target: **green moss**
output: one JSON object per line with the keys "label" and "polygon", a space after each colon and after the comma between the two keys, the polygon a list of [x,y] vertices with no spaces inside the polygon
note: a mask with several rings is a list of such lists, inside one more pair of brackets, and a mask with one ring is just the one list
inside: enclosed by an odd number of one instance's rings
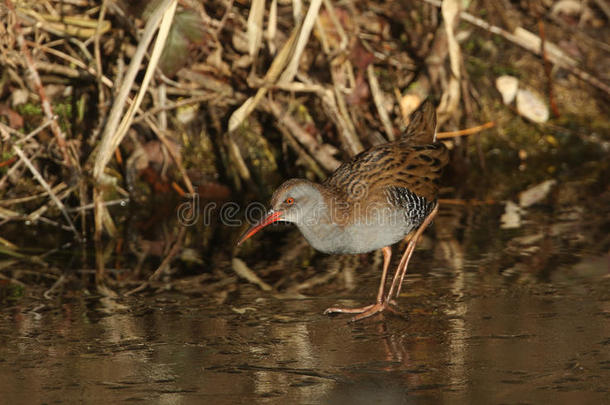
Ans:
{"label": "green moss", "polygon": [[261,195],[270,196],[280,180],[278,172],[278,168],[275,156],[269,143],[266,138],[262,135],[263,131],[259,122],[250,118],[233,134],[233,138],[239,148],[243,158],[251,172],[253,179],[261,191]]}
{"label": "green moss", "polygon": [[[72,97],[68,97],[52,103],[52,110],[59,118],[58,122],[62,130],[63,131],[69,133],[72,131],[70,126],[72,121],[74,111],[73,110]],[[23,117],[25,122],[28,123],[26,131],[39,125],[43,121],[44,113],[40,104],[38,103],[25,103],[16,107],[16,111]]]}
{"label": "green moss", "polygon": [[31,103],[26,103],[20,105],[16,107],[16,110],[20,115],[25,116],[42,116],[42,109],[40,105],[41,104]]}

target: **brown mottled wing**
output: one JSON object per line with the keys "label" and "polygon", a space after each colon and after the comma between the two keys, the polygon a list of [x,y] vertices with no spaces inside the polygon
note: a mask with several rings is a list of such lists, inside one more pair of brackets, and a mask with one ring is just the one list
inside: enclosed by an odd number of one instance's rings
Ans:
{"label": "brown mottled wing", "polygon": [[375,147],[358,155],[351,161],[343,164],[324,182],[325,186],[331,188],[347,202],[362,201],[363,197],[372,202],[386,200],[386,190],[391,187],[405,188],[419,196],[431,201],[435,201],[438,190],[438,183],[443,168],[448,162],[448,152],[444,145],[440,143],[425,145],[417,145],[409,146],[403,141],[397,141]]}
{"label": "brown mottled wing", "polygon": [[436,112],[432,101],[426,100],[411,114],[409,124],[405,132],[401,138],[401,141],[406,141],[413,145],[421,145],[430,144],[435,141],[436,119]]}
{"label": "brown mottled wing", "polygon": [[405,188],[418,196],[422,197],[431,202],[436,200],[442,171],[449,161],[449,154],[444,144],[440,143],[425,145],[416,145],[401,151],[396,157],[405,163],[396,171],[390,186]]}

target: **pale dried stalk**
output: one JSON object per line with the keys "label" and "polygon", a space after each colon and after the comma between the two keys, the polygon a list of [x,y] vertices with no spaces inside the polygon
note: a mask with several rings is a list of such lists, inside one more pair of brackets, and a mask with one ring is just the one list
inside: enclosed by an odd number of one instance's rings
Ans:
{"label": "pale dried stalk", "polygon": [[336,14],[333,6],[330,0],[323,0],[325,8],[334,25],[337,32],[341,39],[339,46],[336,52],[341,52],[347,48],[349,41],[349,39],[340,21]]}
{"label": "pale dried stalk", "polygon": [[251,175],[246,163],[244,159],[238,146],[232,137],[232,133],[227,133],[225,139],[228,150],[229,155],[235,165],[240,177],[246,181],[247,183],[251,183]]}
{"label": "pale dried stalk", "polygon": [[463,130],[444,132],[438,132],[436,135],[436,139],[448,139],[463,136],[465,136],[477,133],[486,129],[492,128],[495,126],[495,122],[491,121],[481,125],[469,128]]}
{"label": "pale dried stalk", "polygon": [[459,20],[459,14],[460,8],[458,0],[444,0],[441,6],[441,9],[445,25],[451,71],[448,84],[445,89],[441,97],[441,102],[437,109],[438,115],[438,125],[440,126],[456,111],[460,101],[460,85],[462,58],[459,44],[455,36],[456,24]]}
{"label": "pale dried stalk", "polygon": [[267,25],[267,29],[265,33],[265,38],[267,41],[267,45],[269,49],[270,54],[275,54],[276,50],[276,46],[274,42],[276,36],[277,30],[277,0],[272,0],[269,12],[268,22]]}
{"label": "pale dried stalk", "polygon": [[[133,56],[125,77],[109,115],[108,122],[104,130],[98,155],[95,160],[93,174],[97,182],[104,182],[103,172],[114,151],[119,145],[131,124],[133,117],[143,98],[158,62],[170,27],[177,4],[177,0],[164,0],[151,16],[146,25],[143,36],[137,49]],[[156,31],[159,26],[159,31],[147,70],[136,98],[119,124],[119,120],[143,58]]]}
{"label": "pale dried stalk", "polygon": [[292,82],[297,72],[301,56],[309,39],[313,27],[318,15],[322,0],[312,0],[312,1],[302,24],[292,57],[289,63],[277,82],[284,83]]}
{"label": "pale dried stalk", "polygon": [[[300,31],[301,25],[297,25],[293,30],[290,36],[283,46],[278,54],[274,59],[269,69],[265,75],[264,80],[266,84],[271,85],[276,82],[279,76],[293,54],[297,36]],[[228,126],[228,131],[232,133],[254,110],[267,92],[268,88],[266,86],[258,89],[257,93],[252,97],[248,98],[238,109],[234,111],[229,119]]]}
{"label": "pale dried stalk", "polygon": [[233,258],[232,263],[232,267],[235,272],[239,277],[243,278],[252,283],[258,286],[265,291],[270,291],[274,289],[270,285],[266,283],[253,271],[240,259],[236,258]]}
{"label": "pale dried stalk", "polygon": [[343,96],[343,93],[336,83],[336,74],[332,72],[333,81],[335,84],[333,87],[334,92],[325,95],[322,99],[323,102],[326,106],[329,113],[334,120],[345,148],[348,153],[353,156],[359,153],[364,149],[359,139],[356,134],[355,128],[348,111],[347,105]]}
{"label": "pale dried stalk", "polygon": [[374,70],[374,66],[372,64],[367,67],[367,75],[370,89],[373,96],[373,100],[379,115],[381,121],[387,136],[390,141],[395,141],[395,136],[394,131],[388,114],[383,104],[383,96]]}
{"label": "pale dried stalk", "polygon": [[[292,81],[298,69],[300,57],[308,41],[312,29],[317,17],[322,0],[313,0],[309,8],[305,19],[294,28],[289,38],[273,61],[269,69],[264,78],[266,84],[271,85],[277,82],[282,83],[288,83]],[[229,132],[234,131],[254,110],[268,91],[266,86],[259,89],[255,95],[247,99],[230,117],[228,128]]]}
{"label": "pale dried stalk", "polygon": [[[96,68],[95,71],[96,77],[98,84],[98,105],[102,116],[106,116],[107,109],[105,101],[105,93],[102,85],[104,77],[103,75],[101,58],[100,43],[100,39],[102,31],[102,26],[106,13],[108,0],[103,0],[99,14],[94,37],[94,59]],[[112,87],[112,83],[111,85],[107,87]]]}
{"label": "pale dried stalk", "polygon": [[[47,191],[39,194],[32,195],[25,197],[1,200],[0,202],[0,206],[9,206],[17,204],[22,204],[22,203],[38,199],[47,195],[48,195]],[[68,186],[62,182],[52,188],[53,193],[58,193],[65,189]]]}
{"label": "pale dried stalk", "polygon": [[253,0],[249,12],[247,22],[247,31],[246,33],[248,41],[248,50],[249,54],[252,58],[256,57],[261,46],[263,34],[263,20],[265,8],[265,0]]}
{"label": "pale dried stalk", "polygon": [[171,262],[176,256],[179,252],[182,247],[187,228],[183,226],[179,228],[178,234],[174,243],[170,250],[165,257],[162,262],[149,278],[149,281],[155,281],[159,279],[163,273],[169,269]]}

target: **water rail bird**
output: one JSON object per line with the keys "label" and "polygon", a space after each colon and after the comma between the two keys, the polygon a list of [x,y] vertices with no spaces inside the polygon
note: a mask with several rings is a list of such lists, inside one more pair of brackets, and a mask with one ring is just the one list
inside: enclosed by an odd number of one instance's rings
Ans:
{"label": "water rail bird", "polygon": [[[271,200],[271,208],[261,221],[253,225],[238,241],[239,245],[265,227],[279,221],[294,223],[312,247],[322,252],[332,254],[359,254],[381,249],[384,257],[381,279],[375,303],[357,308],[330,307],[324,313],[348,313],[357,314],[351,320],[356,321],[387,310],[398,296],[411,257],[419,239],[438,211],[437,195],[442,168],[448,163],[449,153],[445,146],[436,140],[436,112],[432,103],[426,100],[411,115],[409,125],[400,139],[373,147],[357,155],[351,160],[342,164],[321,185],[305,179],[291,179],[283,183],[274,193]],[[405,238],[409,239],[388,291],[385,292],[387,274],[392,254],[391,246]]]}

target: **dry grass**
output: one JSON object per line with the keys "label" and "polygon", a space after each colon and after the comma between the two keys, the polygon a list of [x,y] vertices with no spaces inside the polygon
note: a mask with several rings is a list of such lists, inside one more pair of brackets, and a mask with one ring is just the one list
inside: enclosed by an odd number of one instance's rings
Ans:
{"label": "dry grass", "polygon": [[[608,4],[602,0],[586,3],[577,11],[556,10],[559,2],[546,1],[523,9],[521,3],[505,1],[506,8],[491,7],[488,1],[472,1],[469,10],[460,10],[458,0],[407,2],[413,9],[404,9],[406,3],[313,0],[294,11],[290,2],[263,2],[168,0],[139,3],[79,0],[4,1],[0,8],[0,60],[2,79],[0,98],[0,228],[8,222],[44,222],[72,232],[75,239],[117,237],[119,226],[107,206],[138,197],[136,184],[146,170],[156,172],[153,190],[171,184],[168,190],[194,195],[198,186],[220,182],[211,177],[198,178],[197,173],[213,173],[232,190],[256,194],[284,154],[296,157],[281,164],[286,172],[322,179],[342,161],[371,145],[398,137],[410,112],[427,96],[439,101],[438,114],[446,132],[474,126],[459,136],[494,127],[489,100],[501,98],[484,85],[497,75],[489,65],[482,81],[467,74],[469,53],[479,46],[496,55],[506,49],[523,49],[537,56],[533,65],[539,79],[526,81],[537,85],[557,114],[561,112],[552,91],[555,80],[597,95],[602,111],[610,93],[608,71],[610,45],[595,38],[608,38]],[[156,280],[182,246],[183,234],[172,244],[152,281]],[[514,65],[496,56],[489,64],[501,61],[503,70]],[[103,278],[104,260],[97,266],[98,277]],[[465,141],[446,140],[462,147]]]}

